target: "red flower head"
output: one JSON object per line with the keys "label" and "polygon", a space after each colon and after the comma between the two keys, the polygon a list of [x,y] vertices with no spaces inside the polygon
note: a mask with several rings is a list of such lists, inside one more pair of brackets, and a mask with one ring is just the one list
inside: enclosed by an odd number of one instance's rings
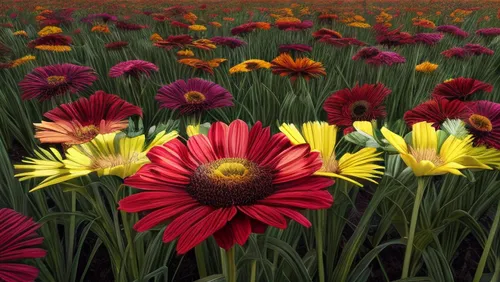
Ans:
{"label": "red flower head", "polygon": [[129,30],[131,31],[135,30],[139,30],[147,28],[147,26],[143,25],[136,24],[132,23],[128,23],[123,21],[117,21],[115,25],[118,29],[125,30]]}
{"label": "red flower head", "polygon": [[329,123],[334,125],[348,127],[352,125],[354,121],[369,121],[379,119],[386,116],[385,106],[383,105],[384,99],[392,92],[381,83],[377,84],[365,84],[361,86],[357,85],[351,89],[348,88],[340,90],[332,94],[324,103],[323,108],[327,113]]}
{"label": "red flower head", "polygon": [[10,209],[4,208],[0,210],[0,280],[8,282],[17,282],[34,281],[38,276],[39,270],[32,266],[20,263],[22,260],[29,259],[41,258],[46,255],[46,251],[37,247],[38,245],[42,244],[43,240],[35,231],[40,227],[33,220]]}
{"label": "red flower head", "polygon": [[439,129],[442,123],[449,119],[465,119],[470,115],[470,111],[466,104],[459,100],[449,100],[440,98],[438,99],[433,99],[425,102],[408,111],[404,115],[404,119],[410,128],[414,124],[419,122],[426,121],[430,123],[437,129]]}
{"label": "red flower head", "polygon": [[296,22],[294,21],[282,22],[278,22],[276,23],[276,27],[281,30],[290,31],[294,31],[308,29],[313,27],[313,22],[309,20],[305,20],[307,21],[300,21]]}
{"label": "red flower head", "polygon": [[108,94],[103,91],[97,91],[88,98],[81,98],[74,102],[60,105],[59,107],[45,113],[44,116],[52,121],[44,121],[34,124],[37,130],[35,137],[39,139],[41,143],[62,143],[66,145],[80,144],[90,141],[98,134],[102,134],[109,133],[121,130],[128,126],[128,118],[134,115],[138,115],[142,117],[142,109],[125,101],[113,94]]}
{"label": "red flower head", "polygon": [[488,37],[492,37],[499,36],[500,34],[500,28],[492,27],[493,28],[488,28],[478,29],[476,32],[477,35]]}
{"label": "red flower head", "polygon": [[249,22],[233,28],[232,30],[231,28],[231,34],[233,35],[237,35],[251,32],[257,28],[257,23],[253,22]]}
{"label": "red flower head", "polygon": [[451,48],[440,53],[444,56],[448,58],[452,58],[452,57],[460,59],[464,58],[468,56],[469,56],[469,52],[465,49],[461,47],[455,47]]}
{"label": "red flower head", "polygon": [[52,35],[47,35],[36,39],[29,42],[27,46],[30,48],[33,48],[40,45],[50,45],[55,46],[53,45],[61,46],[65,46],[70,45],[72,41],[71,37],[63,35],[57,34],[50,34]]}
{"label": "red flower head", "polygon": [[177,238],[177,252],[182,255],[212,235],[220,247],[227,249],[238,243],[243,246],[252,232],[261,233],[269,226],[285,229],[289,218],[307,227],[312,225],[298,209],[324,209],[330,207],[333,202],[332,195],[325,189],[333,184],[332,180],[311,175],[321,167],[322,163],[317,152],[311,152],[308,144],[292,146],[284,134],[280,133],[271,136],[269,128],[262,128],[260,121],[249,130],[247,123],[237,120],[228,125],[218,121],[209,128],[208,137],[202,134],[192,136],[187,142],[187,146],[177,139],[151,149],[148,154],[151,163],[144,166],[134,175],[125,180],[125,184],[143,191],[119,201],[119,209],[128,212],[152,211],[133,226],[137,231],[142,232],[150,229],[166,221],[170,221],[163,235],[163,242],[170,242]]}
{"label": "red flower head", "polygon": [[130,44],[126,41],[114,41],[116,42],[112,42],[105,44],[105,48],[108,50],[120,50],[129,45]]}
{"label": "red flower head", "polygon": [[313,32],[312,35],[316,40],[319,39],[320,39],[326,36],[329,37],[338,38],[342,38],[342,36],[339,32],[325,28],[322,28],[317,31]]}
{"label": "red flower head", "polygon": [[419,43],[427,45],[434,45],[438,43],[443,37],[443,34],[439,33],[419,33],[413,36],[413,40],[417,43]]}
{"label": "red flower head", "polygon": [[217,36],[211,38],[210,41],[217,45],[227,46],[233,49],[247,44],[246,42],[236,37],[227,37]]}
{"label": "red flower head", "polygon": [[23,80],[19,83],[22,93],[22,100],[37,98],[41,101],[51,99],[51,98],[69,93],[76,93],[81,91],[93,84],[97,77],[93,69],[89,67],[81,66],[70,64],[58,64],[48,66],[35,68],[31,73],[25,76]]}
{"label": "red flower head", "polygon": [[461,100],[465,100],[469,98],[473,94],[479,91],[490,92],[493,90],[493,85],[471,78],[467,78],[459,77],[460,78],[453,79],[449,81],[438,84],[434,89],[432,95],[435,98],[445,98],[451,100],[457,99]]}
{"label": "red flower head", "polygon": [[184,35],[172,35],[167,37],[167,39],[154,42],[154,46],[168,50],[170,50],[175,47],[179,47],[180,48],[193,42],[193,38],[191,36],[183,34]]}
{"label": "red flower head", "polygon": [[363,59],[371,58],[377,55],[381,52],[380,50],[374,47],[365,47],[358,51],[352,58],[352,60],[356,60]]}
{"label": "red flower head", "polygon": [[302,44],[281,44],[278,49],[280,53],[288,53],[293,51],[298,52],[312,52],[312,47],[308,45]]}
{"label": "red flower head", "polygon": [[311,78],[315,78],[326,75],[326,71],[321,62],[317,62],[306,57],[301,57],[294,60],[288,53],[282,53],[271,62],[271,69],[273,73],[282,76],[288,76],[293,83],[298,77],[302,77],[306,80],[309,80]]}
{"label": "red flower head", "polygon": [[481,101],[469,102],[472,113],[465,121],[468,125],[469,130],[474,136],[474,141],[475,145],[485,145],[500,150],[500,104],[484,100]]}
{"label": "red flower head", "polygon": [[376,65],[386,65],[391,66],[394,64],[398,64],[405,63],[406,59],[402,56],[395,52],[385,51],[383,51],[372,57],[366,59],[366,63]]}
{"label": "red flower head", "polygon": [[121,62],[111,67],[109,72],[109,76],[113,78],[119,77],[124,75],[131,76],[138,78],[141,75],[149,76],[153,71],[158,71],[159,68],[153,63],[141,60],[130,60],[128,61]]}
{"label": "red flower head", "polygon": [[465,31],[456,26],[452,25],[442,25],[444,26],[439,26],[434,30],[441,32],[448,33],[458,37],[464,38],[468,37],[468,33]]}
{"label": "red flower head", "polygon": [[366,46],[367,44],[354,38],[337,38],[325,36],[318,40],[318,41],[337,47],[345,47],[353,45],[356,46]]}
{"label": "red flower head", "polygon": [[463,48],[470,54],[476,55],[476,56],[484,54],[486,55],[490,55],[490,56],[494,54],[494,51],[479,44],[477,44],[467,43]]}
{"label": "red flower head", "polygon": [[188,24],[183,23],[178,21],[172,20],[171,19],[170,23],[172,26],[182,28],[188,29],[190,25]]}
{"label": "red flower head", "polygon": [[375,29],[377,33],[376,38],[376,40],[379,44],[384,45],[390,47],[408,44],[414,44],[415,42],[412,35],[406,32],[401,32],[401,28],[399,28],[392,30],[388,30],[388,29],[384,27],[385,28],[379,28]]}

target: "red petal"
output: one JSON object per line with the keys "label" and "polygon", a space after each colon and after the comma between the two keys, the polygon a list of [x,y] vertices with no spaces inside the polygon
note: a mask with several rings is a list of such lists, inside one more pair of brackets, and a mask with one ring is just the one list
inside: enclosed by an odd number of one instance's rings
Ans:
{"label": "red petal", "polygon": [[285,229],[287,225],[286,220],[281,213],[280,213],[273,207],[263,205],[255,204],[257,205],[245,206],[238,206],[238,209],[250,217],[264,223],[281,229]]}
{"label": "red petal", "polygon": [[221,122],[214,122],[209,129],[208,133],[208,137],[213,148],[216,156],[219,158],[225,158],[229,156],[228,149],[226,143],[228,139],[228,135],[229,127],[225,123]]}
{"label": "red petal", "polygon": [[196,202],[192,202],[190,203],[181,203],[155,210],[144,217],[140,220],[134,225],[134,229],[139,232],[143,232],[148,230],[166,221],[192,209],[200,205]]}
{"label": "red petal", "polygon": [[184,191],[178,191],[174,192],[143,192],[131,195],[119,201],[119,209],[130,213],[133,212],[138,212],[148,210],[156,209],[162,207],[168,206],[177,203],[185,203],[185,204],[196,201],[188,194]]}
{"label": "red petal", "polygon": [[304,226],[308,228],[312,226],[311,222],[302,214],[299,212],[291,209],[285,208],[277,208],[278,211],[284,215],[295,221]]}
{"label": "red petal", "polygon": [[229,157],[238,158],[245,158],[247,150],[249,136],[249,132],[248,125],[244,121],[240,120],[235,120],[229,125],[229,129],[227,142],[228,142],[227,146],[229,150]]}
{"label": "red petal", "polygon": [[192,160],[198,165],[216,160],[217,158],[211,145],[208,137],[202,134],[198,134],[189,138],[187,144],[190,154]]}
{"label": "red petal", "polygon": [[164,232],[163,239],[164,242],[169,242],[173,240],[177,237],[182,234],[198,221],[209,214],[215,209],[209,206],[199,206],[186,212],[175,219],[168,225]]}
{"label": "red petal", "polygon": [[285,207],[293,207],[307,209],[322,209],[329,208],[333,202],[333,198],[329,192],[325,190],[324,191],[296,192],[289,192],[285,190],[285,192],[273,194],[262,200],[257,201],[259,204],[276,206]]}

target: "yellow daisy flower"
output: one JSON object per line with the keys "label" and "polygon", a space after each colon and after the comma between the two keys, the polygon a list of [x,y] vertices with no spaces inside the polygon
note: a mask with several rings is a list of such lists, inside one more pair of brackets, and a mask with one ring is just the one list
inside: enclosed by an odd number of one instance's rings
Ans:
{"label": "yellow daisy flower", "polygon": [[59,34],[63,32],[64,31],[60,28],[56,26],[47,26],[38,32],[38,35],[41,37],[53,34]]}
{"label": "yellow daisy flower", "polygon": [[230,68],[229,73],[232,74],[242,72],[249,72],[254,70],[263,68],[268,69],[271,67],[271,63],[268,62],[263,60],[255,59],[251,59],[245,61]]}
{"label": "yellow daisy flower", "polygon": [[415,69],[418,72],[427,73],[431,73],[435,71],[438,67],[438,65],[436,64],[431,63],[428,61],[426,61],[416,66]]}

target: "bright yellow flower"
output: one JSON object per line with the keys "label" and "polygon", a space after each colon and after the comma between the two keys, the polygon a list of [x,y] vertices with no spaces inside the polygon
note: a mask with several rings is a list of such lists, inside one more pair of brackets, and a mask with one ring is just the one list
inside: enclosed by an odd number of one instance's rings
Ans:
{"label": "bright yellow flower", "polygon": [[189,28],[190,30],[197,31],[205,31],[208,29],[203,25],[190,25]]}
{"label": "bright yellow flower", "polygon": [[334,178],[339,178],[360,186],[364,186],[354,179],[362,179],[377,183],[374,179],[379,177],[384,174],[384,167],[376,164],[378,162],[383,160],[375,148],[364,148],[354,153],[345,153],[337,160],[335,151],[337,132],[338,128],[334,125],[329,125],[328,123],[315,121],[304,123],[300,132],[293,124],[284,124],[280,127],[280,131],[283,132],[294,145],[307,143],[311,146],[311,150],[318,151],[323,162],[323,167],[314,174]]}
{"label": "bright yellow flower", "polygon": [[404,138],[394,133],[385,127],[380,131],[387,140],[397,151],[408,167],[410,167],[416,176],[425,176],[440,175],[449,173],[457,175],[463,175],[459,170],[468,168],[483,169],[492,169],[471,155],[471,151],[472,135],[468,135],[465,139],[461,140],[452,135],[450,135],[443,140],[446,133],[439,131],[432,127],[432,123],[423,122],[413,124],[411,135],[411,144],[407,144]]}
{"label": "bright yellow flower", "polygon": [[289,23],[287,22],[294,23],[300,23],[301,21],[301,20],[295,17],[282,17],[275,20],[276,25],[278,23]]}
{"label": "bright yellow flower", "polygon": [[355,21],[360,22],[365,22],[366,20],[365,18],[360,15],[355,15],[354,18]]}
{"label": "bright yellow flower", "polygon": [[21,58],[15,60],[11,63],[11,67],[16,67],[26,63],[30,61],[32,61],[36,59],[36,57],[31,55],[28,55]]}
{"label": "bright yellow flower", "polygon": [[371,26],[370,24],[361,22],[354,22],[347,24],[348,26],[360,28],[370,28]]}
{"label": "bright yellow flower", "polygon": [[230,68],[229,73],[232,74],[242,72],[249,72],[254,70],[263,68],[268,69],[272,66],[271,65],[270,63],[266,61],[257,59],[250,59],[252,60],[247,60],[241,63]]}
{"label": "bright yellow flower", "polygon": [[436,64],[431,63],[428,61],[426,61],[416,66],[415,69],[418,72],[427,73],[431,73],[435,71],[438,67],[438,65]]}
{"label": "bright yellow flower", "polygon": [[70,46],[60,45],[38,45],[34,47],[39,50],[57,52],[66,52],[71,51],[71,47]]}
{"label": "bright yellow flower", "polygon": [[179,56],[188,57],[193,57],[194,55],[193,51],[192,51],[188,49],[184,50],[181,50],[177,52],[178,57]]}
{"label": "bright yellow flower", "polygon": [[69,148],[66,153],[64,159],[58,151],[52,148],[50,152],[41,148],[39,150],[43,153],[36,152],[37,158],[27,158],[22,162],[26,164],[15,165],[16,169],[26,171],[14,175],[20,178],[20,181],[38,177],[47,177],[37,186],[30,191],[33,191],[96,172],[99,176],[108,175],[112,175],[124,178],[133,174],[141,167],[150,161],[146,155],[152,147],[163,144],[179,136],[176,131],[168,133],[164,131],[157,134],[150,144],[146,146],[145,136],[141,135],[134,137],[128,137],[124,134],[120,132],[105,134],[99,134],[91,141],[87,143],[75,145]]}
{"label": "bright yellow flower", "polygon": [[28,37],[28,36],[27,32],[23,30],[20,30],[13,33],[14,36],[19,36]]}
{"label": "bright yellow flower", "polygon": [[155,33],[151,35],[149,39],[150,39],[150,41],[154,42],[163,40],[163,38],[157,33]]}
{"label": "bright yellow flower", "polygon": [[192,137],[192,136],[200,134],[200,124],[196,124],[198,125],[188,125],[186,129],[186,130],[188,137]]}
{"label": "bright yellow flower", "polygon": [[64,31],[60,28],[56,26],[47,26],[38,32],[38,35],[41,37],[53,34],[59,34],[63,32]]}

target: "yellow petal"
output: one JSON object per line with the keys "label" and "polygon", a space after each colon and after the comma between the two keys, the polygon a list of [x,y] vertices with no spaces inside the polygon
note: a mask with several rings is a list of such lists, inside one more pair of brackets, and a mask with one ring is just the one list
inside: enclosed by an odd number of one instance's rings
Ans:
{"label": "yellow petal", "polygon": [[386,140],[401,154],[407,154],[408,152],[408,148],[406,143],[404,139],[400,136],[394,133],[385,127],[381,128],[381,132]]}

